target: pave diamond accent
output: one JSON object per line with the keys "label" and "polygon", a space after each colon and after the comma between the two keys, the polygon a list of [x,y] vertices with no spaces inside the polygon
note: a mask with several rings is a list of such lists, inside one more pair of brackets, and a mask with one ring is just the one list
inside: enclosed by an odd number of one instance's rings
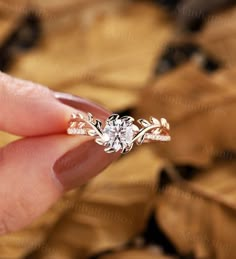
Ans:
{"label": "pave diamond accent", "polygon": [[125,116],[121,117],[117,114],[113,114],[109,116],[104,127],[102,121],[93,117],[92,113],[88,113],[87,116],[83,114],[77,113],[79,114],[72,114],[69,122],[69,126],[66,132],[71,135],[81,135],[90,136],[95,138],[95,142],[100,145],[105,147],[104,151],[107,153],[119,152],[123,154],[130,152],[134,144],[140,145],[144,143],[148,143],[154,141],[170,141],[171,139],[169,132],[170,128],[168,122],[162,117],[160,121],[154,117],[150,117],[149,121],[144,119],[140,119],[136,121],[141,125],[141,129],[135,124],[133,124],[134,118],[129,116]]}
{"label": "pave diamond accent", "polygon": [[74,135],[72,134],[77,135],[75,134],[82,135],[86,135],[87,133],[85,129],[75,128],[69,128],[67,131],[68,134],[70,134]]}
{"label": "pave diamond accent", "polygon": [[122,118],[118,119],[112,120],[108,120],[105,127],[103,131],[103,140],[105,144],[108,149],[114,149],[115,152],[125,149],[131,145],[134,134],[132,126],[133,124],[132,122]]}
{"label": "pave diamond accent", "polygon": [[150,140],[165,141],[170,141],[171,139],[171,137],[167,135],[158,135],[147,133],[145,135],[146,139]]}

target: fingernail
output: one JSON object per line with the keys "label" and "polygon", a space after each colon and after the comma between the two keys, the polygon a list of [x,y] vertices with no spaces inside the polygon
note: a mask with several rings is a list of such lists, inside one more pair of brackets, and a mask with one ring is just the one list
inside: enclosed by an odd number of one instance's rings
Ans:
{"label": "fingernail", "polygon": [[99,116],[100,119],[106,119],[110,114],[110,112],[99,105],[92,102],[86,99],[73,95],[65,93],[58,92],[54,92],[54,95],[57,100],[64,104],[74,108],[85,112],[88,113],[88,112],[94,115],[95,116]]}
{"label": "fingernail", "polygon": [[[114,159],[118,158],[120,155],[116,153],[112,154],[108,154],[104,152],[104,147],[99,145],[95,143],[94,139],[88,139],[81,143],[75,148],[67,152],[61,157],[56,161],[53,167],[54,173],[56,177],[66,191],[73,189],[87,182],[91,178],[95,176],[111,163]],[[64,104],[79,110],[86,113],[90,112],[94,117],[105,121],[110,114],[111,113],[100,106],[90,101],[76,96],[64,93],[56,92],[55,91],[54,95],[58,101]]]}
{"label": "fingernail", "polygon": [[79,146],[69,151],[56,161],[53,167],[54,172],[56,177],[59,181],[65,190],[70,190],[79,186],[85,183],[91,178],[96,175],[100,172],[112,162],[117,156],[117,154],[106,154],[103,149],[104,147],[97,145],[94,140],[90,140],[83,143]]}

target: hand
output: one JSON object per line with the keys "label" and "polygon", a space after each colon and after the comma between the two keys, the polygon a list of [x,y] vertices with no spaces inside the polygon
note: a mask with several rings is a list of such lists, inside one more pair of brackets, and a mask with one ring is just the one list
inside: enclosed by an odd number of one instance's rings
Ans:
{"label": "hand", "polygon": [[91,112],[94,116],[103,120],[109,116],[108,112],[94,104],[80,98],[66,94],[59,93],[55,93],[47,88],[33,83],[13,78],[0,72],[0,130],[15,134],[24,137],[0,149],[0,235],[21,229],[29,224],[36,218],[46,211],[52,204],[56,202],[65,191],[72,189],[83,184],[103,170],[107,166],[117,157],[117,154],[106,154],[101,146],[97,145],[90,137],[78,136],[69,136],[65,134],[71,113],[79,110],[83,112]]}

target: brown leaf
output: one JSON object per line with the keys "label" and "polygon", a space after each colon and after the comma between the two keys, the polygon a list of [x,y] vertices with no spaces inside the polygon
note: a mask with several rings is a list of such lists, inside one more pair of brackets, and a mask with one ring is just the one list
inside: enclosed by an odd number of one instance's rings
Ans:
{"label": "brown leaf", "polygon": [[[212,55],[216,57],[220,60],[225,64],[224,66],[229,68],[235,65],[236,55],[235,41],[236,25],[235,14],[236,16],[236,7],[234,6],[233,8],[222,11],[214,14],[207,19],[207,22],[205,27],[200,34],[196,36],[196,40],[200,43],[200,45]],[[218,0],[214,2],[219,2]]]}
{"label": "brown leaf", "polygon": [[196,176],[191,181],[174,181],[163,189],[159,194],[156,205],[156,216],[161,228],[162,228],[176,246],[181,253],[185,254],[193,252],[197,258],[217,258],[222,259],[231,258],[235,258],[236,254],[236,231],[235,233],[236,223],[235,219],[236,211],[236,177],[235,173],[236,167],[236,162],[220,164],[218,164],[207,170],[204,170]]}
{"label": "brown leaf", "polygon": [[207,20],[207,19],[209,15],[209,21],[212,17],[214,18],[215,13],[217,13],[221,8],[221,10],[227,7],[232,5],[234,2],[234,0],[217,0],[219,1],[211,0],[206,1],[204,0],[190,0],[186,1],[182,1],[179,5],[178,8],[178,12],[177,14],[180,24],[185,27],[190,27],[190,28],[200,19]]}
{"label": "brown leaf", "polygon": [[[80,6],[73,11],[65,12],[66,7],[70,3],[66,3],[64,8],[60,1],[56,1],[55,4],[59,2],[63,12],[54,19],[49,10],[48,16],[43,17],[43,25],[44,39],[42,43],[27,56],[23,55],[19,58],[11,73],[16,76],[38,82],[49,87],[59,91],[67,92],[81,96],[97,102],[111,110],[121,110],[129,108],[136,105],[137,98],[141,89],[149,77],[152,67],[154,58],[162,52],[162,45],[168,41],[172,28],[167,19],[167,15],[161,9],[155,8],[151,5],[143,3],[135,3],[128,5],[123,9],[118,7],[113,10],[111,15],[108,7],[110,0],[102,0],[104,8],[97,8],[98,15],[93,18],[90,17],[90,11],[86,10],[81,14],[77,12]],[[125,4],[127,1],[113,0],[113,5],[117,2]],[[104,9],[103,14],[99,14],[100,9]],[[43,6],[42,1],[37,1]],[[92,18],[92,22],[86,21]]]}
{"label": "brown leaf", "polygon": [[143,91],[142,98],[149,100],[146,102],[140,101],[140,105],[137,111],[137,117],[146,117],[151,115],[155,117],[165,117],[170,124],[170,133],[172,140],[168,143],[155,145],[158,154],[171,160],[176,163],[184,163],[202,165],[210,164],[216,157],[223,157],[225,150],[236,151],[236,119],[236,88],[232,85],[218,84],[216,79],[212,78],[199,70],[195,65],[189,63],[185,66],[181,67],[175,71],[157,80]]}
{"label": "brown leaf", "polygon": [[82,196],[78,199],[71,197],[72,206],[59,218],[57,223],[48,235],[46,240],[40,247],[35,249],[35,253],[40,255],[40,259],[46,259],[50,256],[55,257],[63,252],[65,248],[63,244],[67,243],[67,249],[71,252],[68,254],[77,254],[82,258],[110,249],[115,249],[125,244],[136,235],[143,230],[152,207],[153,197],[155,193],[156,171],[164,165],[162,161],[154,157],[148,146],[141,146],[138,150],[134,150],[126,156],[116,163],[112,165],[87,185],[83,192]]}

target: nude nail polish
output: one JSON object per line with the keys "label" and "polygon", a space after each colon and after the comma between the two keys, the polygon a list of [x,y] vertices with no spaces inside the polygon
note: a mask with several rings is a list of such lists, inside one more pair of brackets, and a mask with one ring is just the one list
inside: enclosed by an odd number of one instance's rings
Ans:
{"label": "nude nail polish", "polygon": [[[106,167],[115,159],[120,156],[117,154],[108,154],[104,152],[104,147],[97,144],[94,140],[89,137],[81,136],[67,136],[70,137],[77,138],[87,138],[84,142],[80,143],[79,146],[67,152],[54,163],[53,169],[56,177],[59,181],[65,190],[69,190],[80,186],[88,181],[92,177],[96,175],[100,172]],[[85,113],[89,112],[99,119],[105,121],[110,114],[111,113],[104,109],[100,106],[82,98],[68,94],[64,93],[55,92],[54,94],[57,100],[61,102],[66,105],[70,106],[81,111]]]}
{"label": "nude nail polish", "polygon": [[81,144],[77,147],[71,150],[66,153],[56,161],[53,167],[54,172],[56,177],[62,185],[65,190],[69,190],[74,188],[80,186],[88,181],[92,177],[96,175],[100,172],[111,163],[114,159],[120,155],[116,154],[108,154],[103,151],[104,147],[100,146],[95,143],[93,139],[85,142]]}
{"label": "nude nail polish", "polygon": [[64,104],[87,113],[89,112],[95,116],[99,116],[99,119],[104,120],[111,114],[110,112],[101,106],[90,101],[86,99],[84,99],[80,97],[65,93],[58,92],[54,92],[54,95],[58,101],[62,102]]}

